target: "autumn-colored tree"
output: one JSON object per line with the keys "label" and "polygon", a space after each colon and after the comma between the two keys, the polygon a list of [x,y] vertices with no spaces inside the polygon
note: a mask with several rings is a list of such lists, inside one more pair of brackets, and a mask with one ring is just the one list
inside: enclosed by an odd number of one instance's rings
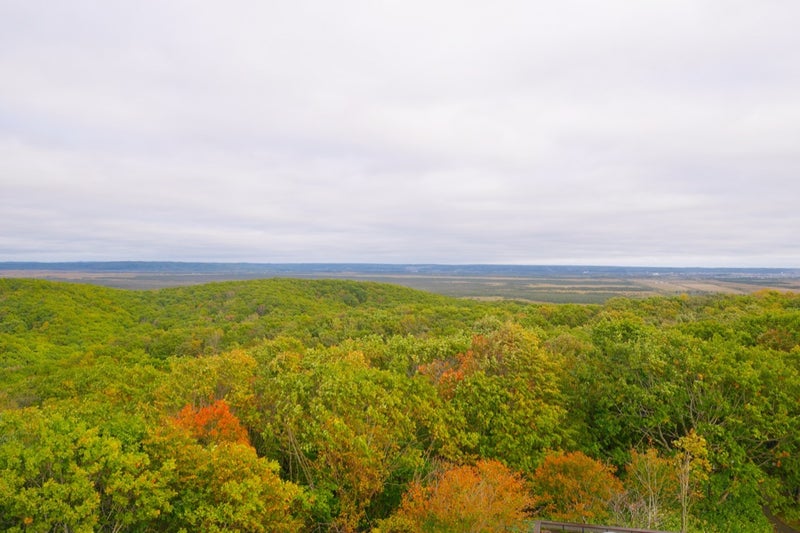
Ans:
{"label": "autumn-colored tree", "polygon": [[537,514],[543,517],[558,520],[587,523],[603,523],[609,516],[609,506],[614,497],[623,491],[623,485],[614,474],[614,468],[591,458],[579,451],[569,453],[552,453],[545,457],[543,464],[536,469],[533,478],[534,495],[533,502]]}
{"label": "autumn-colored tree", "polygon": [[[428,376],[435,385],[441,397],[447,399],[451,399],[454,395],[456,386],[468,376],[474,373],[479,368],[472,349],[465,352],[461,353],[452,358],[441,360],[436,360],[418,367],[418,372],[423,375]],[[476,337],[475,342],[481,337]]]}
{"label": "autumn-colored tree", "polygon": [[232,442],[249,445],[249,441],[247,433],[237,417],[231,412],[226,400],[217,400],[210,405],[198,408],[187,405],[181,410],[175,420],[175,425],[188,431],[192,437],[204,444],[226,442]]}
{"label": "autumn-colored tree", "polygon": [[679,488],[678,497],[681,508],[681,533],[686,533],[688,526],[689,515],[692,504],[698,499],[702,497],[702,492],[697,489],[707,480],[712,467],[708,459],[708,451],[706,439],[692,429],[688,434],[675,441],[675,445],[679,452],[675,459],[678,473]]}
{"label": "autumn-colored tree", "polygon": [[657,450],[651,447],[644,452],[632,451],[630,462],[626,465],[624,483],[625,493],[615,500],[615,516],[618,522],[632,526],[650,529],[666,529],[666,523],[675,508],[676,496],[678,492],[678,481],[674,461],[669,458],[661,456]]}
{"label": "autumn-colored tree", "polygon": [[396,515],[385,522],[382,529],[388,531],[397,531],[405,529],[422,532],[472,532],[505,530],[516,527],[522,527],[527,517],[526,511],[530,503],[530,495],[523,479],[496,460],[481,460],[474,465],[454,466],[440,472],[427,484],[416,482],[411,484]]}
{"label": "autumn-colored tree", "polygon": [[157,464],[170,465],[173,470],[169,485],[175,496],[171,499],[172,509],[158,518],[154,529],[161,531],[203,531],[212,532],[235,531],[268,532],[292,532],[300,529],[302,523],[293,513],[295,504],[303,492],[296,484],[279,479],[277,463],[259,457],[251,446],[239,442],[219,441],[207,446],[201,444],[186,431],[170,423],[160,428],[144,443],[145,449]]}

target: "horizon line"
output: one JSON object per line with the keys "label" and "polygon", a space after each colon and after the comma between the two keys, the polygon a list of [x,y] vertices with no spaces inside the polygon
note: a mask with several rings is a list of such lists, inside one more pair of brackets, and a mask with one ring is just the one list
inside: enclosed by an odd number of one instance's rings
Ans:
{"label": "horizon line", "polygon": [[0,260],[0,266],[12,266],[26,267],[63,265],[61,266],[82,265],[143,265],[163,264],[168,265],[265,266],[378,266],[401,267],[482,267],[523,268],[589,268],[593,269],[606,268],[657,269],[684,270],[690,269],[702,270],[800,270],[800,266],[703,266],[699,265],[689,266],[627,264],[555,263],[503,263],[481,262],[448,263],[442,262],[379,262],[357,261],[277,261],[193,260],[115,259],[113,260],[61,260],[49,261],[27,260]]}

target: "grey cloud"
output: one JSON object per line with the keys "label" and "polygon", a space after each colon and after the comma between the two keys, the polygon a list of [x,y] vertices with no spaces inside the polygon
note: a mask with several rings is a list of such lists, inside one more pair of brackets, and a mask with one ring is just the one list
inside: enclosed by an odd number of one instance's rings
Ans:
{"label": "grey cloud", "polygon": [[800,264],[800,244],[793,234],[800,221],[793,204],[800,195],[800,103],[800,68],[789,52],[800,47],[794,26],[800,7],[780,1],[558,2],[233,2],[225,4],[173,0],[113,5],[79,1],[55,5],[35,1],[6,3],[0,7],[0,68],[7,73],[0,91],[0,259],[163,259],[281,261],[501,262],[767,266]]}

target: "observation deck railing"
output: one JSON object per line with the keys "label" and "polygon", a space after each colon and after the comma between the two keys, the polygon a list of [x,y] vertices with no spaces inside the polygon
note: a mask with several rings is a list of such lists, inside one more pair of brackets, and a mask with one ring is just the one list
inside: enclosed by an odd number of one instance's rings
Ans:
{"label": "observation deck railing", "polygon": [[639,529],[611,526],[571,523],[547,521],[540,520],[533,523],[533,528],[530,533],[670,533],[672,532],[646,529]]}

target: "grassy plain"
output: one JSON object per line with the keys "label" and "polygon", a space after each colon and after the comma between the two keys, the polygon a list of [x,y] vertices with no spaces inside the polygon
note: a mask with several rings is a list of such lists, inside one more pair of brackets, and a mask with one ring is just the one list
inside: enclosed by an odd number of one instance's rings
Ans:
{"label": "grassy plain", "polygon": [[666,269],[663,274],[655,270],[598,269],[576,272],[574,268],[554,269],[510,275],[498,272],[487,266],[484,272],[461,272],[458,267],[442,267],[441,271],[402,269],[381,271],[344,265],[323,270],[312,266],[283,271],[279,270],[216,269],[208,271],[187,269],[109,270],[85,269],[3,268],[0,264],[0,277],[33,278],[84,283],[127,289],[155,289],[224,281],[282,277],[306,279],[338,279],[385,282],[454,297],[488,300],[512,299],[533,302],[560,303],[602,303],[613,297],[645,297],[659,295],[726,293],[731,294],[746,294],[765,289],[800,292],[800,270],[766,272],[738,271],[714,271]]}

